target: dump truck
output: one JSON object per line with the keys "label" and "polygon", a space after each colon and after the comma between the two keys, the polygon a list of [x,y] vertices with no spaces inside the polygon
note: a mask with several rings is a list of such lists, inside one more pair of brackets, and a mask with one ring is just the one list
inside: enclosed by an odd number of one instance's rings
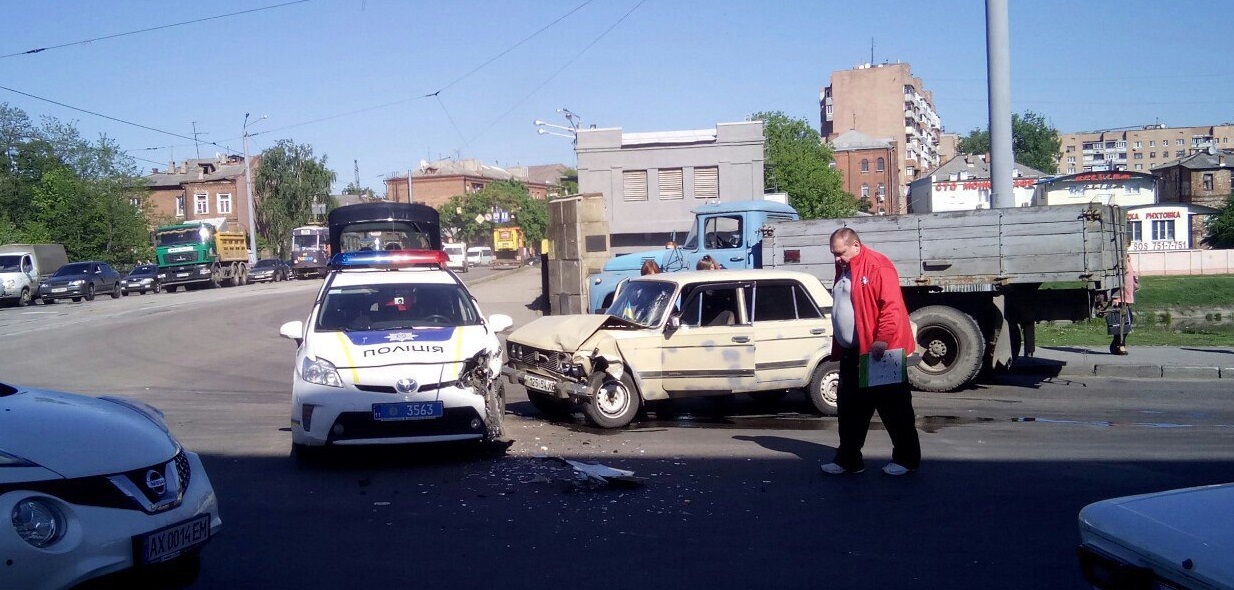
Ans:
{"label": "dump truck", "polygon": [[222,221],[202,220],[158,227],[154,232],[154,244],[159,271],[165,274],[162,284],[166,292],[176,291],[177,286],[186,289],[207,286],[211,287],[243,285],[247,282],[249,257],[247,243],[247,232],[242,229],[230,231]]}
{"label": "dump truck", "polygon": [[521,267],[524,262],[524,248],[525,244],[523,232],[519,226],[497,227],[493,231],[493,267]]}

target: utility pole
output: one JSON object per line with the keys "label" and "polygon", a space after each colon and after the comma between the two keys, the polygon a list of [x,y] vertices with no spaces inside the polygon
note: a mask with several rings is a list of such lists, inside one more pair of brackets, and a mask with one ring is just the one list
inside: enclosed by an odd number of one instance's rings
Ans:
{"label": "utility pole", "polygon": [[988,91],[989,126],[990,132],[991,208],[1015,208],[1012,173],[1014,166],[1010,87],[1010,72],[1008,0],[986,0]]}
{"label": "utility pole", "polygon": [[196,121],[191,122],[193,129],[193,135],[195,143],[197,158],[199,159],[201,158],[200,153],[200,147],[198,139],[198,133],[196,129]]}
{"label": "utility pole", "polygon": [[360,190],[360,177],[358,165],[358,158],[353,160],[354,167],[355,185],[358,190]]}
{"label": "utility pole", "polygon": [[[249,135],[247,130],[250,113],[246,113],[243,128],[243,143],[245,167],[246,196],[248,215],[249,245],[249,264],[255,264],[257,256],[256,231],[255,208],[251,176],[251,166],[248,149],[248,141]],[[254,124],[267,118],[266,114],[262,116]]]}

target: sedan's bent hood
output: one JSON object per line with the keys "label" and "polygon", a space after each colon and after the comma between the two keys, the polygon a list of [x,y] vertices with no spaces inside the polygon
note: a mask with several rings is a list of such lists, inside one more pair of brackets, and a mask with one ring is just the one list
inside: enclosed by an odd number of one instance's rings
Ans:
{"label": "sedan's bent hood", "polygon": [[643,326],[618,317],[602,314],[578,314],[574,315],[544,316],[529,323],[510,334],[508,341],[544,350],[552,350],[573,353],[598,330],[609,327],[631,329],[648,329]]}
{"label": "sedan's bent hood", "polygon": [[0,398],[0,450],[35,463],[66,478],[118,473],[171,460],[179,447],[166,431],[148,417],[120,404],[87,396],[28,388]]}

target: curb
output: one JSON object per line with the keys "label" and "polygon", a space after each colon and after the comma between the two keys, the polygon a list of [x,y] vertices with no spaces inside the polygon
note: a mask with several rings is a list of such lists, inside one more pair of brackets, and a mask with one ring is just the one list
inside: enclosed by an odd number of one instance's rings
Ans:
{"label": "curb", "polygon": [[1234,367],[1162,365],[1070,363],[1058,361],[1054,364],[1038,362],[1013,368],[1011,372],[1019,374],[1057,376],[1086,376],[1132,378],[1153,378],[1193,380],[1234,379]]}

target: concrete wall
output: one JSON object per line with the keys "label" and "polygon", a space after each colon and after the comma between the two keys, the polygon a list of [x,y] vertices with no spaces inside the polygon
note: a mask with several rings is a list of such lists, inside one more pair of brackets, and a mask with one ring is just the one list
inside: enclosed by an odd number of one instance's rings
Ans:
{"label": "concrete wall", "polygon": [[1139,252],[1131,253],[1133,267],[1142,276],[1179,275],[1207,275],[1234,274],[1234,250],[1183,250],[1181,251]]}
{"label": "concrete wall", "polygon": [[[695,169],[703,167],[718,167],[719,202],[761,199],[764,191],[764,142],[762,121],[717,124],[713,137],[706,132],[673,132],[642,134],[625,134],[620,128],[579,130],[576,150],[578,159],[579,189],[581,193],[598,193],[604,195],[609,229],[619,251],[630,251],[663,245],[665,237],[673,232],[683,235],[689,228],[693,210],[709,200],[695,194]],[[660,193],[658,179],[660,171],[681,169],[684,187],[684,198],[663,198]],[[647,200],[629,201],[625,199],[624,175],[625,171],[647,171]]]}

